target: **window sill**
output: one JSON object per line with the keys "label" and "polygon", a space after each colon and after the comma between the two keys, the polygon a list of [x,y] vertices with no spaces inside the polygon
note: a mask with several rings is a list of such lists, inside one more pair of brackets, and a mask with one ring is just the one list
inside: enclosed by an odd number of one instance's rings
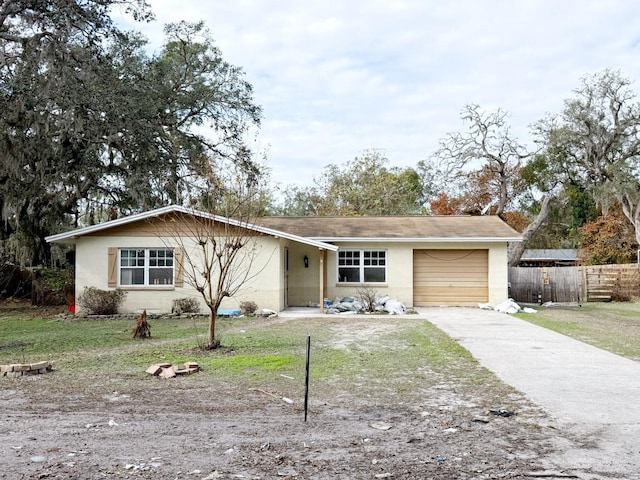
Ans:
{"label": "window sill", "polygon": [[152,285],[148,286],[144,285],[134,286],[124,285],[126,286],[120,286],[116,287],[120,290],[135,291],[171,291],[175,290],[175,285]]}
{"label": "window sill", "polygon": [[366,287],[385,288],[389,286],[386,282],[382,283],[375,283],[367,282],[369,283],[353,282],[339,282],[334,285],[337,287]]}

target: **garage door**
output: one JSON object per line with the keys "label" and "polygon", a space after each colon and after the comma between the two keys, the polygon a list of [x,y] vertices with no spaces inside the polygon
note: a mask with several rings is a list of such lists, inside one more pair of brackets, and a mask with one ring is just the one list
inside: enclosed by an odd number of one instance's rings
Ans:
{"label": "garage door", "polygon": [[414,250],[413,266],[414,296],[414,306],[449,305],[474,305],[488,301],[488,250]]}

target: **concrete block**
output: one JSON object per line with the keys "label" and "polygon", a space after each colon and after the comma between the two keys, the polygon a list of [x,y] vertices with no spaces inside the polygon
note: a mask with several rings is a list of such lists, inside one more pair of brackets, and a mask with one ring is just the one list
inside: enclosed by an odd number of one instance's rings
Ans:
{"label": "concrete block", "polygon": [[184,368],[175,370],[175,374],[178,375],[182,375],[194,373],[199,371],[199,368],[197,367],[194,367],[190,368]]}
{"label": "concrete block", "polygon": [[50,364],[46,361],[41,361],[43,362],[33,363],[29,366],[31,370],[35,370],[46,369],[46,367]]}
{"label": "concrete block", "polygon": [[160,377],[167,378],[172,378],[176,376],[176,374],[175,370],[172,365],[168,367],[162,368],[162,370],[159,374]]}
{"label": "concrete block", "polygon": [[158,364],[154,364],[147,368],[146,373],[148,373],[155,376],[160,374],[163,368],[162,366]]}

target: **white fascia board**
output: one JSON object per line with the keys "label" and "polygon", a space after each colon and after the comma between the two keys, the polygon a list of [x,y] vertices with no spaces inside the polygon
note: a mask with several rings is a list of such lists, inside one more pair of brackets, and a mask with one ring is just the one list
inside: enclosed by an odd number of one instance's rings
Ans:
{"label": "white fascia board", "polygon": [[319,240],[302,237],[284,232],[254,225],[242,225],[246,227],[267,235],[284,238],[293,241],[322,249],[333,251],[337,251],[339,247]]}
{"label": "white fascia board", "polygon": [[457,237],[421,237],[415,238],[369,237],[312,237],[316,240],[324,242],[364,243],[454,243],[463,243],[476,242],[491,243],[520,242],[524,241],[522,237],[471,237],[467,238]]}
{"label": "white fascia board", "polygon": [[171,205],[146,212],[144,212],[90,226],[84,227],[70,231],[45,237],[45,242],[75,243],[75,239],[81,236],[124,225],[141,220],[170,213],[177,212],[215,220],[216,221],[242,227],[276,237],[280,237],[319,248],[333,251],[337,251],[339,247],[325,243],[320,240],[306,238],[267,228],[252,224],[242,222],[217,215],[213,215],[208,213],[175,205]]}
{"label": "white fascia board", "polygon": [[45,241],[49,243],[53,242],[70,243],[75,243],[73,242],[64,242],[64,240],[73,240],[81,236],[97,232],[118,226],[125,225],[137,221],[175,211],[182,211],[182,207],[174,206],[168,206],[154,210],[128,216],[105,222],[98,224],[80,228],[66,232],[45,237]]}
{"label": "white fascia board", "polygon": [[305,244],[319,248],[333,251],[337,251],[339,247],[326,243],[325,243],[320,240],[303,237],[291,234],[281,231],[260,226],[252,223],[248,223],[225,217],[183,207],[177,207],[176,211],[204,218],[212,219],[218,222],[225,223],[255,231],[267,235],[284,238],[293,241]]}

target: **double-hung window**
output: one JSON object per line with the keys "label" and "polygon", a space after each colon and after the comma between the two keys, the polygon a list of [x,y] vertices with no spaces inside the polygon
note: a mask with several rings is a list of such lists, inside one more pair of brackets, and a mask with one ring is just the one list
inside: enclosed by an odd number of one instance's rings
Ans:
{"label": "double-hung window", "polygon": [[386,283],[386,250],[338,250],[338,283]]}
{"label": "double-hung window", "polygon": [[118,277],[120,286],[173,286],[174,282],[174,254],[172,249],[155,249],[125,248],[119,250],[119,268]]}

